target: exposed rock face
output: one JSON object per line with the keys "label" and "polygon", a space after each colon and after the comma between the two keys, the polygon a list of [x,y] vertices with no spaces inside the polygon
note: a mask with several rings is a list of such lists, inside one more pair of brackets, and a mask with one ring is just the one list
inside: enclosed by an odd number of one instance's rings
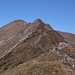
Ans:
{"label": "exposed rock face", "polygon": [[[0,36],[1,34],[0,41],[0,74],[3,75],[9,75],[7,74],[12,75],[38,75],[36,74],[43,75],[41,74],[54,75],[52,74],[60,75],[64,74],[65,75],[73,75],[75,74],[74,71],[75,66],[74,59],[74,53],[73,55],[71,54],[70,56],[70,52],[67,51],[67,49],[72,45],[64,40],[65,39],[61,34],[54,30],[52,28],[50,25],[46,24],[39,19],[38,19],[36,20],[32,23],[27,23],[21,20],[17,20],[10,23],[0,29]],[[56,66],[58,63],[58,66],[62,65],[63,67],[61,67],[62,69],[61,71],[60,68],[59,66],[57,72],[56,73],[57,66]],[[50,68],[48,68],[49,65],[49,67],[51,66],[53,70],[51,71],[49,71]],[[56,68],[52,67],[53,63],[54,64]],[[48,72],[45,73],[44,71],[48,71]],[[48,65],[44,65],[46,64],[46,61]],[[65,68],[66,67],[70,68],[69,69]],[[33,71],[31,71],[29,70],[33,69]],[[23,67],[21,66],[25,66],[25,68]],[[38,72],[35,72],[35,68],[36,71]],[[67,65],[68,63],[70,65]],[[38,67],[38,69],[37,69],[36,68]],[[66,69],[65,71],[64,68]],[[64,71],[65,73],[62,72]],[[65,64],[66,62],[67,64]],[[43,63],[43,67],[42,65]],[[23,70],[24,68],[24,72]],[[48,70],[46,70],[47,68]],[[12,72],[13,70],[13,74]],[[71,69],[72,68],[74,69]],[[19,71],[21,72],[18,72]]]}
{"label": "exposed rock face", "polygon": [[69,45],[69,44],[64,42],[60,42],[57,47],[59,51],[60,50],[61,50]]}

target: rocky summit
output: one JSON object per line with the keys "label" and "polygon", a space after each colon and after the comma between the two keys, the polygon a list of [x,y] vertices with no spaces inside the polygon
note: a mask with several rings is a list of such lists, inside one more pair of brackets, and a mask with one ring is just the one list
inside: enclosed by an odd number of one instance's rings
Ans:
{"label": "rocky summit", "polygon": [[75,34],[68,33],[54,30],[50,25],[45,23],[39,19],[38,19],[31,23],[28,23],[22,20],[16,20],[6,25],[1,28],[0,29],[0,75],[75,75]]}

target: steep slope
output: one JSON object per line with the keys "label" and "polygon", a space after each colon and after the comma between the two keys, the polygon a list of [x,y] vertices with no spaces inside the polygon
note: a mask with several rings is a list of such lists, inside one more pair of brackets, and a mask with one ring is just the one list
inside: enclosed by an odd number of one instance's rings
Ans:
{"label": "steep slope", "polygon": [[50,50],[48,53],[43,53],[38,56],[39,57],[34,58],[31,60],[27,61],[23,63],[20,62],[19,65],[17,65],[12,69],[7,70],[4,74],[1,75],[9,75],[7,74],[12,75],[46,75],[44,74],[49,75],[75,75],[75,71],[74,73],[75,68],[74,68],[73,64],[75,64],[73,61],[75,61],[73,59],[68,56],[68,55],[64,53],[63,52],[63,55],[61,51],[54,50],[56,51],[51,52]]}
{"label": "steep slope", "polygon": [[38,56],[42,53],[44,53],[48,51],[49,51],[49,49],[57,46],[59,42],[63,42],[64,41],[62,36],[51,28],[48,24],[46,24],[39,19],[35,20],[33,23],[26,25],[26,27],[16,35],[10,39],[6,41],[6,44],[5,41],[3,45],[2,43],[0,48],[1,50],[1,55],[0,53],[1,57],[0,56],[1,60],[0,58],[1,61],[0,62],[1,66],[0,67],[3,68],[0,70],[2,73],[2,70],[4,70],[7,66],[7,69],[12,68],[20,64],[21,63],[25,62]]}
{"label": "steep slope", "polygon": [[[0,50],[0,75],[75,75],[75,54],[74,35],[56,31],[54,30],[53,29],[50,25],[46,24],[39,19],[38,19],[31,23],[27,23],[21,20],[16,21],[18,20],[12,22],[0,29],[0,33],[5,35],[1,35]],[[16,22],[16,26],[15,28],[15,24]],[[73,39],[70,41],[68,40]]]}
{"label": "steep slope", "polygon": [[0,56],[4,55],[4,54],[8,53],[9,49],[11,52],[11,49],[15,47],[16,44],[17,46],[20,38],[18,37],[22,36],[17,34],[24,29],[24,26],[26,28],[29,24],[25,22],[22,20],[16,20],[6,25],[0,29],[0,35],[1,33],[0,42]]}
{"label": "steep slope", "polygon": [[16,35],[16,34],[22,30],[27,23],[22,20],[16,20],[6,25],[1,28],[0,29],[0,41],[5,40]]}

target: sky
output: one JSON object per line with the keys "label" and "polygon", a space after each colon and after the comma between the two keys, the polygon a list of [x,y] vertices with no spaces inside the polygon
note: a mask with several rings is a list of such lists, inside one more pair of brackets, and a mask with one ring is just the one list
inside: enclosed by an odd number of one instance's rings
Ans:
{"label": "sky", "polygon": [[67,32],[74,33],[75,35],[75,0],[0,0],[0,27],[1,27],[9,23],[10,22],[14,21],[15,20],[19,20],[19,19],[23,20],[27,22],[32,22],[37,19],[39,18],[40,19],[46,23],[51,25],[53,29],[54,28],[56,30]]}

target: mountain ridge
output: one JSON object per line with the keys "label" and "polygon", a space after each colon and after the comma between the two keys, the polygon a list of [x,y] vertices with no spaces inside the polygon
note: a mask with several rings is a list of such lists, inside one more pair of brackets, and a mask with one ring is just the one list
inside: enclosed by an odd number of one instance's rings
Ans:
{"label": "mountain ridge", "polygon": [[[75,68],[75,64],[74,60],[75,61],[74,57],[75,57],[74,53],[75,53],[74,51],[75,47],[74,43],[71,43],[72,42],[74,42],[74,37],[69,36],[70,35],[72,34],[67,35],[67,34],[63,32],[64,33],[57,31],[55,31],[50,25],[45,23],[41,20],[40,19],[36,19],[34,22],[30,23],[25,22],[21,20],[16,20],[6,25],[4,29],[4,27],[0,29],[0,35],[1,35],[0,40],[0,74],[3,75],[18,75],[16,74],[21,75],[35,75],[39,74],[39,75],[43,74],[43,75],[47,73],[47,75],[54,75],[52,74],[60,75],[64,75],[62,74],[68,75],[66,74],[70,75],[74,75],[75,73],[74,74]],[[61,67],[58,67],[58,69],[56,72],[57,66],[57,65],[60,66],[60,65],[63,66],[61,70]],[[72,37],[70,38],[72,39],[71,42],[68,39],[68,37]],[[23,67],[23,68],[21,67],[26,65],[27,69]],[[55,65],[54,67],[52,66],[53,64]],[[5,34],[4,36],[2,35],[1,34]],[[48,65],[45,65],[46,62]],[[28,67],[27,67],[27,63],[28,63]],[[65,68],[66,67],[64,66],[68,67],[69,68]],[[51,68],[48,68],[51,67],[52,67],[52,71]],[[21,69],[25,69],[23,70],[25,71],[21,70]],[[18,26],[19,26],[21,27],[18,28]],[[32,68],[33,70],[33,71],[31,70]],[[13,72],[13,73],[11,72],[12,70]],[[45,70],[46,72],[46,73],[44,72]],[[16,23],[15,25],[13,24]],[[66,37],[64,36],[68,36],[67,37]],[[32,65],[30,64],[33,63]],[[64,68],[66,69],[65,71]],[[20,71],[19,73],[17,72]],[[71,73],[68,72],[70,71]],[[15,27],[16,25],[17,27]],[[49,65],[49,67],[47,66]],[[38,66],[38,70],[37,68]],[[36,72],[35,70],[36,68]],[[66,72],[67,70],[67,74]],[[15,28],[12,28],[13,27]],[[10,29],[11,28],[13,29]],[[16,34],[13,34],[14,33]],[[63,72],[64,71],[64,74]]]}

